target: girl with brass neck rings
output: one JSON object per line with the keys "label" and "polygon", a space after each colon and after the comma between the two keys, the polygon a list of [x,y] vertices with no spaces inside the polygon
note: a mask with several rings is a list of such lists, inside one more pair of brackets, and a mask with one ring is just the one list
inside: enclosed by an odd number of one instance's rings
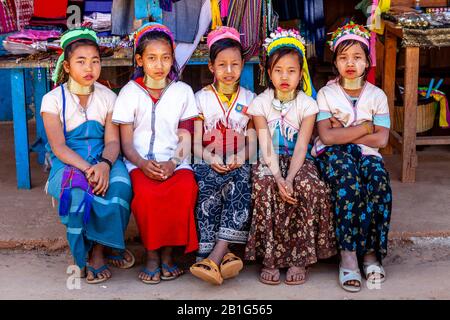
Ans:
{"label": "girl with brass neck rings", "polygon": [[174,54],[175,44],[173,34],[166,26],[155,23],[147,23],[135,32],[135,59],[138,66],[132,80],[121,90],[114,108],[113,121],[119,125],[126,167],[130,173],[134,195],[131,206],[146,253],[145,265],[138,276],[144,284],[156,284],[163,280],[171,280],[180,276],[183,272],[176,264],[173,257],[173,247],[183,247],[185,253],[197,250],[198,245],[194,215],[194,210],[198,188],[192,170],[186,158],[191,154],[191,134],[194,120],[198,115],[194,94],[190,86],[178,80],[178,71]]}
{"label": "girl with brass neck rings", "polygon": [[111,119],[116,96],[111,90],[96,82],[101,74],[100,53],[95,32],[86,28],[72,29],[61,36],[61,45],[64,51],[60,57],[53,78],[58,87],[45,95],[42,101],[41,111],[49,143],[52,165],[48,181],[47,192],[59,201],[59,214],[62,222],[67,228],[67,237],[70,249],[76,263],[81,269],[87,265],[88,271],[86,281],[90,283],[99,283],[111,278],[111,272],[106,263],[121,268],[130,268],[134,263],[134,258],[131,252],[125,249],[124,233],[129,221],[131,194],[130,179],[127,171],[119,155],[120,147],[119,128],[113,124]]}
{"label": "girl with brass neck rings", "polygon": [[363,26],[351,22],[335,31],[330,42],[331,49],[334,53],[333,62],[338,74],[337,79],[330,82],[319,91],[317,99],[320,111],[317,119],[319,136],[316,141],[314,150],[322,175],[331,188],[336,220],[336,235],[341,260],[339,270],[339,282],[343,289],[352,292],[360,292],[362,283],[360,269],[361,265],[365,278],[372,284],[381,283],[385,280],[386,274],[382,266],[382,259],[387,253],[387,243],[392,201],[389,177],[378,149],[384,147],[388,141],[390,124],[389,111],[386,96],[382,90],[365,80],[370,66],[369,42],[370,34]]}
{"label": "girl with brass neck rings", "polygon": [[195,94],[200,118],[196,123],[194,143],[194,154],[197,160],[193,166],[197,181],[200,187],[196,210],[199,239],[199,249],[197,253],[197,262],[190,269],[193,275],[212,284],[219,285],[226,279],[237,276],[243,266],[242,260],[230,251],[230,244],[245,244],[248,236],[251,189],[249,160],[256,151],[256,135],[249,135],[253,126],[251,117],[245,113],[255,94],[240,86],[239,81],[244,64],[239,32],[233,28],[221,27],[208,34],[208,44],[210,51],[209,69],[213,73],[215,81]]}
{"label": "girl with brass neck rings", "polygon": [[324,182],[320,180],[318,171],[309,153],[309,146],[318,108],[314,99],[315,93],[309,73],[303,41],[297,30],[284,30],[280,28],[264,41],[268,58],[266,70],[271,81],[270,87],[254,99],[248,111],[253,117],[258,136],[262,159],[253,167],[252,180],[252,193],[253,205],[252,220],[245,256],[249,260],[260,260],[263,266],[259,279],[263,283],[271,285],[281,284],[280,269],[287,269],[285,283],[289,285],[300,285],[306,281],[306,268],[314,264],[320,259],[328,258],[336,254],[333,218],[329,196],[329,190]]}

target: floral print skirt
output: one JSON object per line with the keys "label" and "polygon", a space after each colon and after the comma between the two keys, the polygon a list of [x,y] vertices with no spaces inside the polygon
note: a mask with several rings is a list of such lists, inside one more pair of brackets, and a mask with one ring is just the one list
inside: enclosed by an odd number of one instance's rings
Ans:
{"label": "floral print skirt", "polygon": [[345,145],[336,145],[327,147],[317,159],[321,173],[331,189],[331,195],[335,213],[336,227],[336,234],[339,250],[355,251],[359,257],[371,252],[375,253],[380,263],[387,253],[387,243],[392,204],[392,194],[390,184],[389,175],[385,168],[381,157],[370,155],[362,155],[360,147],[354,143]]}
{"label": "floral print skirt", "polygon": [[[324,182],[320,180],[318,170],[311,160],[306,159],[294,180],[294,197],[298,200],[298,204],[293,205],[283,201],[279,195],[276,181],[266,165],[259,163],[253,166],[252,211],[252,222],[244,257],[248,260],[261,260],[264,267],[270,268],[305,267],[316,263],[318,259],[326,259],[336,254],[336,244],[333,221],[333,214],[330,201],[330,191]],[[291,160],[290,156],[280,156],[279,165],[284,178],[287,174]]]}

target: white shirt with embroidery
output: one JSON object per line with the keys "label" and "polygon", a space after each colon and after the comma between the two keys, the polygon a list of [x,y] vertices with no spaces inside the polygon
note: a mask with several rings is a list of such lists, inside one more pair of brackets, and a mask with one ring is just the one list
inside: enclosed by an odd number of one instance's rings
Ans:
{"label": "white shirt with embroidery", "polygon": [[255,116],[264,116],[267,121],[271,136],[273,137],[276,129],[280,130],[281,135],[289,141],[293,142],[295,134],[299,132],[303,120],[307,117],[317,114],[319,111],[316,101],[307,95],[303,91],[299,91],[296,98],[292,102],[288,102],[286,109],[281,111],[274,108],[272,104],[275,99],[275,93],[273,89],[268,88],[254,99],[249,108],[248,113]]}
{"label": "white shirt with embroidery", "polygon": [[[98,121],[103,126],[105,126],[107,115],[113,112],[114,105],[116,98],[116,94],[111,90],[102,84],[95,82],[94,85],[94,92],[89,96],[86,109],[81,106],[78,96],[70,92],[67,87],[67,83],[63,83],[66,103],[65,115],[66,125],[66,131],[71,131],[87,121],[90,120]],[[63,101],[60,85],[43,96],[40,113],[49,113],[59,115],[62,124],[63,120]]]}
{"label": "white shirt with embroidery", "polygon": [[[162,93],[160,98],[156,104],[154,104],[147,90],[134,81],[130,81],[120,92],[115,104],[113,114],[113,122],[117,124],[133,124],[134,133],[133,138],[134,147],[141,157],[145,159],[152,159],[158,161],[166,161],[173,157],[179,141],[178,134],[178,127],[180,122],[186,120],[198,117],[197,107],[194,94],[191,87],[182,81],[173,82],[166,87]],[[129,172],[136,168],[136,165],[125,158],[125,164]],[[182,164],[177,167],[177,170],[182,169],[192,169],[185,159]]]}
{"label": "white shirt with embroidery", "polygon": [[[332,81],[320,90],[317,95],[317,101],[320,111],[316,121],[322,121],[334,117],[342,123],[344,127],[356,126],[366,121],[372,121],[374,125],[390,128],[390,124],[389,109],[386,94],[379,88],[368,82],[367,81],[355,105],[337,81]],[[359,143],[363,155],[372,155],[381,157],[378,148],[373,148]],[[319,137],[316,137],[315,144],[312,153],[314,157],[323,152],[326,146],[321,142]]]}
{"label": "white shirt with embroidery", "polygon": [[239,133],[243,133],[245,130],[250,119],[246,113],[249,105],[256,95],[252,92],[242,87],[239,87],[234,101],[231,101],[231,106],[228,106],[227,103],[222,102],[218,93],[212,85],[208,85],[195,94],[198,110],[200,115],[203,119],[204,123],[205,132],[209,132],[212,130],[217,128],[218,124],[222,124],[225,128],[232,129]]}

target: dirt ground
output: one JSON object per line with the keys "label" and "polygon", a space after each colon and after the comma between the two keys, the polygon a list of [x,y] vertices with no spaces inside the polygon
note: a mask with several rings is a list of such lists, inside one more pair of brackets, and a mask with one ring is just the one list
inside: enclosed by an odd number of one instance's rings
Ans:
{"label": "dirt ground", "polygon": [[[407,241],[391,242],[390,251],[384,262],[388,280],[378,288],[368,288],[364,282],[362,291],[356,294],[343,291],[338,284],[337,262],[333,259],[321,262],[308,269],[307,283],[299,286],[288,286],[283,283],[277,286],[264,285],[258,281],[259,264],[246,265],[239,277],[225,281],[222,286],[213,286],[196,279],[188,272],[177,280],[161,282],[157,285],[146,285],[139,281],[137,276],[141,266],[139,263],[129,270],[112,269],[113,278],[101,284],[90,285],[80,278],[80,289],[67,289],[68,276],[66,272],[70,258],[67,252],[27,251],[0,251],[0,280],[1,286],[0,299],[115,299],[176,300],[235,299],[239,300],[254,299],[288,300],[331,299],[450,299],[450,239],[422,239],[415,242]],[[129,247],[139,256],[143,249],[135,243]],[[187,269],[192,260],[191,256],[181,261],[180,265]],[[69,284],[75,286],[75,282],[69,280]]]}

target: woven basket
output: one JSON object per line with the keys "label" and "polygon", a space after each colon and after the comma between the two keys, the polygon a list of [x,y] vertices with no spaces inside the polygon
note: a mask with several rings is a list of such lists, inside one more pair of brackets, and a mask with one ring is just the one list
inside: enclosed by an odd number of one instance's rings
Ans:
{"label": "woven basket", "polygon": [[[429,100],[422,103],[418,105],[417,110],[416,132],[419,133],[424,132],[431,129],[433,126],[436,114],[437,104],[434,100]],[[395,106],[394,113],[395,111],[394,120],[394,124],[393,129],[398,132],[403,132],[404,115],[403,111],[404,107],[402,106]]]}

